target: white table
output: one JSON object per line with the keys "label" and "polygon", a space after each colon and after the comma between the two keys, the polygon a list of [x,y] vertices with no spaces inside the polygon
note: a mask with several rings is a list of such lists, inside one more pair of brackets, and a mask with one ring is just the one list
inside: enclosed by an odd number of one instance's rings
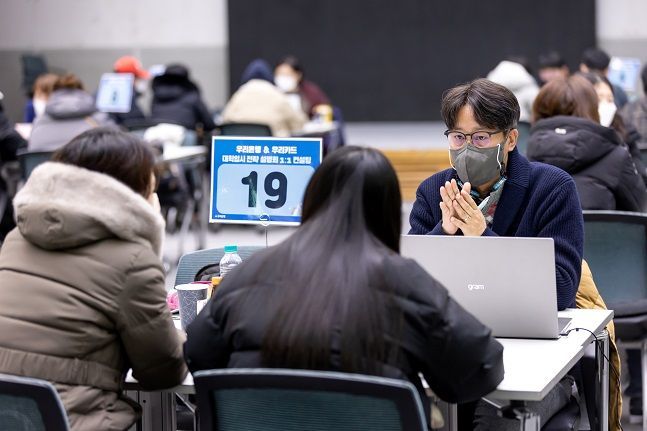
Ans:
{"label": "white table", "polygon": [[[587,346],[594,341],[593,332],[602,342],[602,349],[608,358],[608,336],[604,329],[613,317],[613,310],[593,310],[569,309],[558,313],[559,317],[568,317],[573,319],[570,326],[571,331],[568,336],[563,336],[555,340],[519,339],[497,339],[504,347],[504,357],[505,377],[495,390],[485,398],[521,402],[542,400],[548,393],[582,357]],[[600,429],[604,431],[608,430],[608,405],[609,365],[596,348],[596,356],[599,366],[597,379],[598,409],[600,420]],[[520,430],[539,429],[539,417],[531,412],[520,409]],[[576,332],[575,328],[584,328]]]}
{"label": "white table", "polygon": [[163,150],[162,161],[167,162],[175,162],[192,160],[201,158],[207,154],[207,148],[201,145],[190,146],[165,145]]}
{"label": "white table", "polygon": [[[488,395],[487,398],[520,402],[541,400],[567,373],[584,354],[584,350],[593,340],[593,335],[586,330],[574,331],[555,340],[529,339],[497,339],[504,347],[503,357],[505,372],[504,378],[495,391]],[[603,342],[603,350],[608,358],[608,337],[603,337],[604,329],[613,317],[613,310],[593,310],[569,309],[558,313],[559,317],[568,317],[573,319],[569,329],[582,328],[587,329],[597,335]],[[601,414],[601,430],[606,431],[608,427],[608,364],[603,358],[599,358],[598,390],[600,395],[598,410]],[[169,426],[146,427],[146,423],[152,423],[151,417],[163,415],[150,403],[144,408],[143,429],[173,429],[175,411],[168,398],[161,401],[161,411],[171,407],[173,412],[163,412],[170,418],[163,423]],[[530,412],[526,412],[519,410],[523,417],[519,417],[521,430],[539,430],[539,416]],[[174,393],[191,394],[195,392],[192,376],[189,374],[181,385],[161,392],[170,395],[172,399]],[[455,405],[451,410],[446,427],[451,431],[457,428]],[[129,372],[126,382],[126,389],[134,391],[141,390]],[[179,320],[174,322],[179,328]]]}

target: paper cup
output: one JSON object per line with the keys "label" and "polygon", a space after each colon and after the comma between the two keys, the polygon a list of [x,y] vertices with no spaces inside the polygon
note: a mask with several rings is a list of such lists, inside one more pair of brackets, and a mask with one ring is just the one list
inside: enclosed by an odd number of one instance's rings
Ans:
{"label": "paper cup", "polygon": [[181,326],[185,331],[188,326],[195,318],[197,314],[197,304],[199,300],[205,300],[207,297],[207,293],[209,285],[203,284],[183,284],[175,287],[178,293]]}

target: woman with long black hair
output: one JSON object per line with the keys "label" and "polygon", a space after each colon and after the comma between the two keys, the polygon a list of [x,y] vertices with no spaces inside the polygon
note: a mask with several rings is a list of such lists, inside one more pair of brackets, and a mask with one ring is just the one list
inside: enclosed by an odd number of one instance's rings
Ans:
{"label": "woman with long black hair", "polygon": [[256,254],[228,274],[211,301],[188,328],[185,357],[191,371],[216,368],[269,367],[344,371],[384,376],[409,380],[420,390],[422,400],[426,399],[418,374],[422,373],[435,393],[448,402],[473,401],[492,391],[503,378],[502,347],[491,335],[491,331],[456,303],[444,288],[413,261],[399,256],[399,241],[401,225],[401,199],[397,177],[388,160],[377,150],[348,146],[332,152],[314,174],[304,195],[302,226],[283,243]]}

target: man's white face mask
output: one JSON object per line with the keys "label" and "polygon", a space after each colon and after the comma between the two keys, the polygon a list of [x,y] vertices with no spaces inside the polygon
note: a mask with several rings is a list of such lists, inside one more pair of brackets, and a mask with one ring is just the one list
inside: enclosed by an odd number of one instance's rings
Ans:
{"label": "man's white face mask", "polygon": [[600,119],[600,124],[606,127],[610,126],[617,110],[615,103],[605,101],[601,101],[598,106],[598,110]]}

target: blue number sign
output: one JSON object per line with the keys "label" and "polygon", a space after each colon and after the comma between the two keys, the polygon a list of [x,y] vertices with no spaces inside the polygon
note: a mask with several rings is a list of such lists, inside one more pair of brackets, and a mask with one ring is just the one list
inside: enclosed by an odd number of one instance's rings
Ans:
{"label": "blue number sign", "polygon": [[322,139],[302,138],[257,138],[235,137],[214,137],[212,145],[212,183],[210,213],[210,222],[234,223],[299,225],[303,195],[310,178],[321,162],[322,154]]}

